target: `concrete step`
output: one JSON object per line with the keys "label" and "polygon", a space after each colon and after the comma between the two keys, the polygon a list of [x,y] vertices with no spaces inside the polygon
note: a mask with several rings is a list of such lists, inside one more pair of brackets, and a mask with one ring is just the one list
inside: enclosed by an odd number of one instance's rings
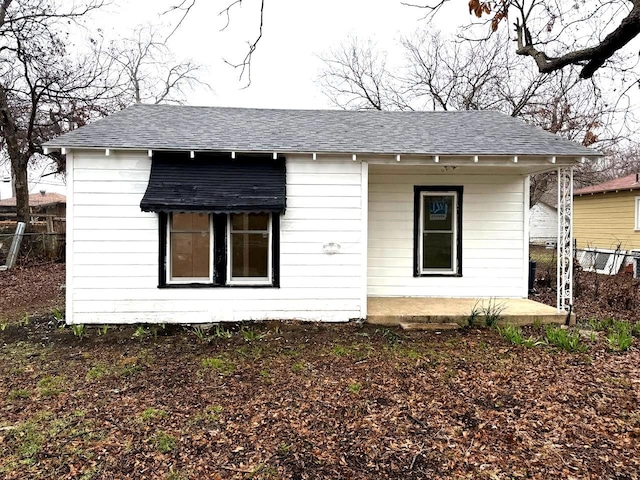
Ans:
{"label": "concrete step", "polygon": [[462,326],[457,323],[399,323],[400,327],[405,330],[424,331],[438,331],[453,330],[460,329]]}

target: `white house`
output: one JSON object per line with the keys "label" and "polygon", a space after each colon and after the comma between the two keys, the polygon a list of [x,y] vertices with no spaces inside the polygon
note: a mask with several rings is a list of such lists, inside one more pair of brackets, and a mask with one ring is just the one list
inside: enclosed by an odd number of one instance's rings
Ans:
{"label": "white house", "polygon": [[[562,196],[563,230],[570,240],[571,167],[598,153],[493,111],[439,112],[309,111],[137,105],[48,142],[47,149],[62,149],[67,158],[67,321],[71,323],[204,322],[275,319],[339,321],[366,317],[368,297],[494,297],[527,298],[529,227],[529,174],[556,168],[566,181]],[[571,300],[570,288],[559,295],[559,308],[565,308]],[[571,260],[570,242],[562,241],[561,259]],[[562,282],[568,286],[569,270],[563,269]]]}
{"label": "white house", "polygon": [[558,213],[555,207],[543,201],[540,201],[530,208],[529,218],[530,242],[534,244],[544,244],[548,242],[554,242],[557,240],[558,224]]}

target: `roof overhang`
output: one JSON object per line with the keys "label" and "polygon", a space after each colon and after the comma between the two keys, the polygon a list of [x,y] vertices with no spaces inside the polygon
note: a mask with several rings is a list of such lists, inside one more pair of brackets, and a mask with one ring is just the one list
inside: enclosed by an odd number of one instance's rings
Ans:
{"label": "roof overhang", "polygon": [[[558,168],[575,166],[597,159],[603,155],[595,151],[592,156],[545,155],[516,154],[512,155],[496,154],[461,155],[453,154],[439,154],[415,152],[402,153],[394,152],[387,153],[369,152],[361,152],[293,151],[289,150],[271,151],[258,150],[244,151],[230,149],[221,151],[199,150],[179,150],[188,154],[192,158],[199,154],[228,156],[232,159],[239,155],[257,155],[268,156],[275,159],[280,155],[289,156],[305,156],[315,160],[329,159],[347,161],[365,161],[372,165],[430,165],[438,167],[456,167],[483,168],[489,167],[507,169],[512,173],[533,174],[554,170]],[[136,147],[126,148],[84,147],[80,148],[72,147],[47,147],[48,151],[59,150],[64,154],[72,150],[84,150],[103,151],[105,156],[117,155],[117,152],[144,152],[151,158],[155,153],[170,152],[176,152],[176,149],[149,149]]]}

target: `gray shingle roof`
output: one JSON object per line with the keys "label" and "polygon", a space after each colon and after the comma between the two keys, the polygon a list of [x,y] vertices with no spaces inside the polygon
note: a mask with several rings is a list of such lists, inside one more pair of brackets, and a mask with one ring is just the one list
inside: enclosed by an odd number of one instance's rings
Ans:
{"label": "gray shingle roof", "polygon": [[50,141],[44,145],[50,147],[141,148],[141,149],[215,151],[353,153],[449,155],[493,155],[598,156],[599,153],[525,123],[520,120],[495,111],[427,112],[391,112],[369,111],[253,109],[164,105],[136,105]]}

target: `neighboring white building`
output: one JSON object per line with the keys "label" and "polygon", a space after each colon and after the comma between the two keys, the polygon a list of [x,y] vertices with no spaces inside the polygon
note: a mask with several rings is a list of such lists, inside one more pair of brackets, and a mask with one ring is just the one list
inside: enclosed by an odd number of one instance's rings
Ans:
{"label": "neighboring white building", "polygon": [[489,111],[447,112],[304,111],[137,105],[47,143],[49,149],[64,148],[67,156],[67,321],[71,323],[204,322],[276,319],[339,321],[367,317],[367,297],[527,297],[529,225],[529,175],[547,169],[571,167],[597,153],[503,114]]}
{"label": "neighboring white building", "polygon": [[529,219],[529,223],[530,243],[543,245],[549,242],[556,242],[558,234],[558,213],[556,208],[542,201],[530,208]]}

